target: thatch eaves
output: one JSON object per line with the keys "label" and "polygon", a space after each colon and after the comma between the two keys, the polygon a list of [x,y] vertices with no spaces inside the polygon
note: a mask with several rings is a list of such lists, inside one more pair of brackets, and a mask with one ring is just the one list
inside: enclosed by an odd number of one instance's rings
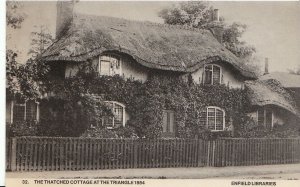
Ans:
{"label": "thatch eaves", "polygon": [[245,85],[248,91],[248,95],[250,99],[252,105],[261,106],[270,105],[274,105],[289,111],[299,117],[300,115],[300,114],[294,101],[290,94],[286,91],[278,81],[273,79],[272,79],[267,80],[245,81]]}
{"label": "thatch eaves", "polygon": [[46,61],[68,61],[81,62],[96,56],[107,51],[115,51],[121,53],[125,53],[133,57],[139,63],[149,68],[185,72],[192,72],[196,70],[204,64],[218,60],[231,65],[236,69],[245,77],[253,79],[257,77],[253,72],[245,70],[241,64],[240,60],[223,46],[217,40],[208,30],[196,29],[189,28],[182,26],[176,26],[147,22],[133,21],[117,18],[76,14],[69,30],[43,53],[42,58]]}

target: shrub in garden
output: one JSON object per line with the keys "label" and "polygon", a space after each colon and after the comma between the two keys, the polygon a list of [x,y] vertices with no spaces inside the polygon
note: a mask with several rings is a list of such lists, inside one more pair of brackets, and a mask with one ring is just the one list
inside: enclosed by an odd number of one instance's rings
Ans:
{"label": "shrub in garden", "polygon": [[108,129],[107,128],[99,127],[91,127],[87,129],[81,136],[81,137],[96,138],[117,138],[118,136],[116,132]]}
{"label": "shrub in garden", "polygon": [[35,121],[21,121],[19,122],[15,122],[11,124],[7,124],[6,127],[6,136],[8,137],[25,136],[34,136],[38,135],[38,128],[39,124]]}

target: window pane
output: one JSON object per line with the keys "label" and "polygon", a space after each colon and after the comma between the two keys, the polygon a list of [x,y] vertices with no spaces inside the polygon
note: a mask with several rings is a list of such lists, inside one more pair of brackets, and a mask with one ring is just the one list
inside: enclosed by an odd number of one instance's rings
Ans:
{"label": "window pane", "polygon": [[212,65],[206,65],[205,67],[205,71],[212,71]]}
{"label": "window pane", "polygon": [[122,126],[123,124],[123,107],[117,104],[116,103],[114,108],[115,122],[115,126]]}
{"label": "window pane", "polygon": [[111,108],[112,112],[113,112],[114,116],[104,116],[103,119],[103,125],[109,127],[116,127],[123,126],[124,122],[124,113],[125,108],[121,105],[117,103],[106,101],[105,100],[106,105],[110,108]]}
{"label": "window pane", "polygon": [[208,129],[211,130],[215,130],[215,117],[208,117]]}
{"label": "window pane", "polygon": [[100,75],[108,75],[112,76],[116,74],[122,75],[121,74],[121,65],[120,58],[118,57],[112,56],[110,55],[100,56]]}
{"label": "window pane", "polygon": [[174,112],[171,111],[169,114],[169,126],[170,132],[174,132]]}
{"label": "window pane", "polygon": [[37,104],[33,101],[28,101],[26,104],[26,120],[36,120],[37,114]]}
{"label": "window pane", "polygon": [[215,108],[208,108],[208,116],[213,117],[215,116]]}
{"label": "window pane", "polygon": [[102,55],[101,57],[100,55],[100,60],[103,61],[110,61],[110,56],[106,55]]}
{"label": "window pane", "polygon": [[264,125],[264,109],[263,108],[259,108],[257,113],[258,117],[258,125]]}
{"label": "window pane", "polygon": [[170,132],[170,133],[174,132],[174,112],[175,111],[165,110],[163,112],[163,123],[162,128],[163,126],[163,132]]}
{"label": "window pane", "polygon": [[220,84],[220,67],[216,66],[213,66],[213,84]]}
{"label": "window pane", "polygon": [[205,78],[204,76],[205,80],[204,78],[204,84],[211,84],[212,82],[212,71],[210,70],[205,69]]}
{"label": "window pane", "polygon": [[271,129],[272,127],[272,111],[268,109],[266,109],[266,127],[267,129]]}
{"label": "window pane", "polygon": [[163,126],[163,132],[167,132],[168,120],[168,115],[167,111],[163,111],[163,123],[162,128]]}
{"label": "window pane", "polygon": [[224,119],[223,111],[222,111],[218,109],[215,111],[217,111],[216,114],[216,130],[223,130],[223,117]]}
{"label": "window pane", "polygon": [[14,104],[13,111],[13,121],[15,122],[20,121],[24,121],[25,119],[25,104]]}
{"label": "window pane", "polygon": [[110,75],[110,62],[106,61],[101,61],[101,63],[100,67],[101,65],[100,69],[101,73],[100,71],[100,75]]}
{"label": "window pane", "polygon": [[[205,115],[205,119],[207,119],[207,123],[205,122],[207,124],[207,128],[210,130],[224,130],[223,127],[224,122],[224,118],[225,116],[223,111],[217,108],[213,107],[208,107],[207,110],[207,118]],[[203,118],[202,121],[204,121]]]}

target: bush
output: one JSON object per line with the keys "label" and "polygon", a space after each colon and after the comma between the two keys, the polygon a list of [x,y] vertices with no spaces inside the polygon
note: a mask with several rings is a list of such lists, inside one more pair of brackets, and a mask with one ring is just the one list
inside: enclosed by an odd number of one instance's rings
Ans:
{"label": "bush", "polygon": [[7,137],[27,136],[36,136],[38,133],[38,128],[39,124],[35,121],[22,121],[18,122],[15,122],[11,124],[7,124],[6,129]]}
{"label": "bush", "polygon": [[120,127],[116,129],[114,129],[115,132],[119,138],[136,138],[138,137],[136,133],[134,128],[129,126],[124,126],[126,127]]}
{"label": "bush", "polygon": [[134,128],[130,127],[119,127],[115,129],[108,129],[104,127],[94,127],[92,126],[84,132],[81,136],[81,137],[85,137],[102,138],[136,138],[137,136],[134,130]]}
{"label": "bush", "polygon": [[205,140],[215,140],[219,138],[231,137],[231,131],[215,131],[203,130],[203,131],[199,133],[199,137],[198,138]]}
{"label": "bush", "polygon": [[106,129],[108,128],[98,127],[91,127],[85,131],[81,136],[82,137],[86,137],[91,138],[89,137],[98,138],[118,138],[118,136],[116,132],[112,130]]}

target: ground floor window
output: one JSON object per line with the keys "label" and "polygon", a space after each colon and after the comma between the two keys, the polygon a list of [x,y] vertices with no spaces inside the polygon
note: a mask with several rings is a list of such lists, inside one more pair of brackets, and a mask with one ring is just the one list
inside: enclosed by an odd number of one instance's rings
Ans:
{"label": "ground floor window", "polygon": [[105,126],[110,129],[122,126],[125,126],[125,105],[122,104],[114,101],[105,101],[106,104],[110,107],[112,111],[114,116],[104,116],[102,121],[102,125]]}
{"label": "ground floor window", "polygon": [[271,109],[260,107],[257,111],[257,121],[258,125],[260,125],[264,126],[268,129],[271,129],[273,126],[273,113]]}
{"label": "ground floor window", "polygon": [[225,111],[222,109],[218,107],[213,106],[209,106],[203,111],[201,116],[200,121],[201,124],[206,126],[207,129],[214,131],[220,131],[224,130],[225,126]]}
{"label": "ground floor window", "polygon": [[11,105],[11,122],[18,122],[28,120],[38,121],[39,119],[39,103],[38,103],[34,101],[13,101]]}
{"label": "ground floor window", "polygon": [[174,133],[174,111],[170,110],[164,110],[163,113],[163,133]]}

